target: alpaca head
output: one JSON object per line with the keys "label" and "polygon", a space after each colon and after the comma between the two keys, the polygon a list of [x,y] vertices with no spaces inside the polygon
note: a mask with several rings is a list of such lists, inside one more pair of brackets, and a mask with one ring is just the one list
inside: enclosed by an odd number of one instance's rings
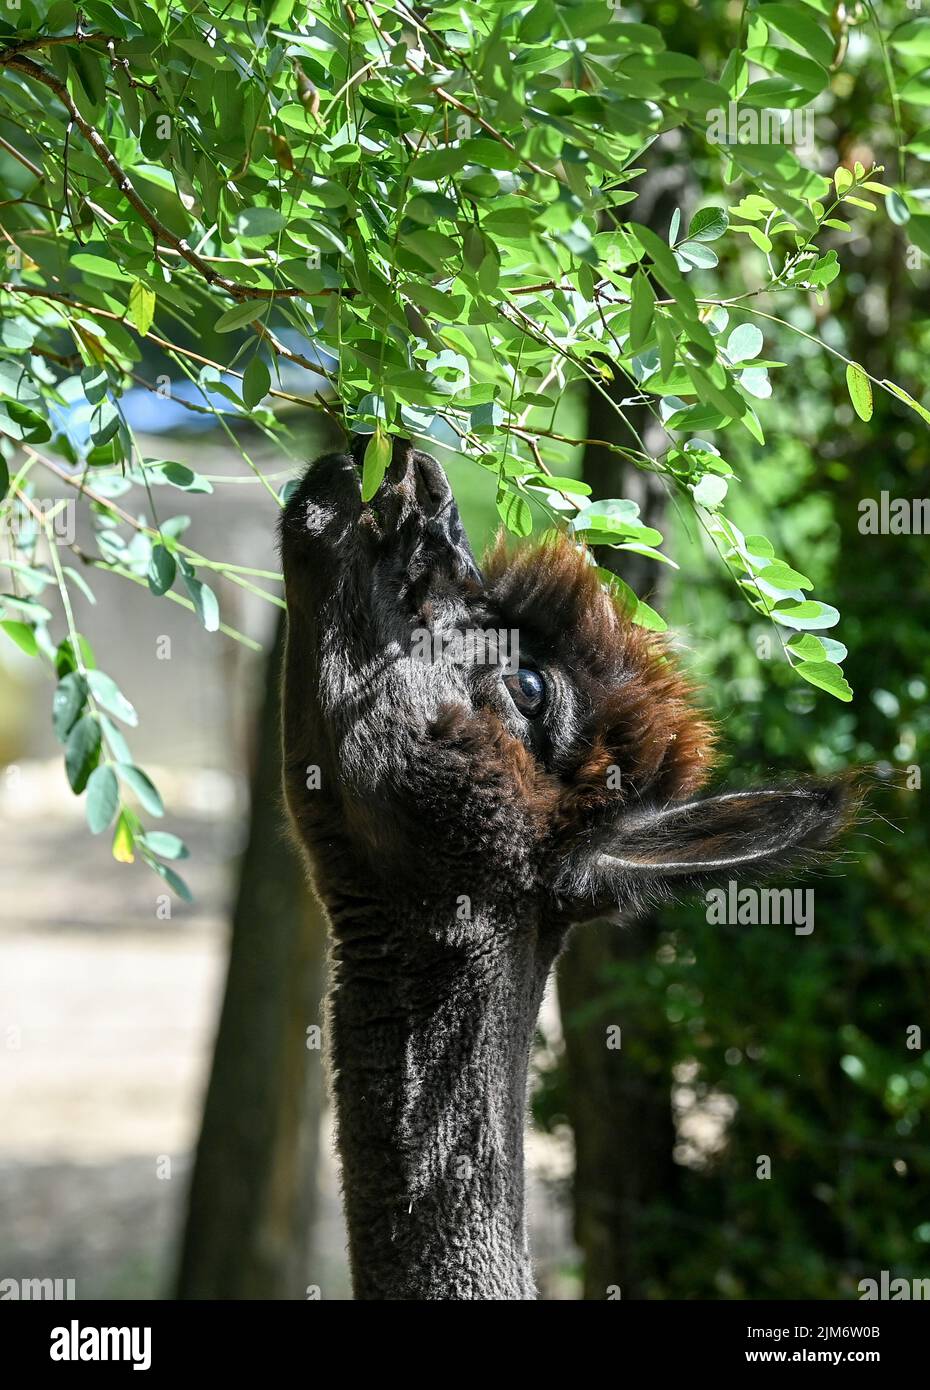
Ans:
{"label": "alpaca head", "polygon": [[281,529],[290,623],[285,709],[286,795],[301,838],[315,854],[324,897],[359,882],[375,894],[426,904],[448,894],[493,907],[498,900],[532,903],[541,924],[560,925],[643,905],[726,875],[766,872],[821,846],[841,826],[850,797],[846,784],[822,782],[697,798],[712,763],[713,734],[663,641],[635,626],[602,588],[589,559],[564,538],[508,552],[499,544],[480,570],[472,555],[444,472],[435,460],[397,439],[387,474],[371,503],[363,503],[359,484],[364,439],[347,455],[327,455],[312,466],[288,504]]}

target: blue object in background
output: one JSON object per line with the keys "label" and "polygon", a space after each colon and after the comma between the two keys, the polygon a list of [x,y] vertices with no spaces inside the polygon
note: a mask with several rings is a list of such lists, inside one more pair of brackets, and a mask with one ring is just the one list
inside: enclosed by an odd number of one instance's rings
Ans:
{"label": "blue object in background", "polygon": [[[205,432],[217,428],[219,422],[210,407],[229,415],[248,415],[246,411],[205,381],[202,387],[186,378],[170,381],[163,395],[135,385],[120,397],[120,407],[129,426],[135,432],[151,435],[169,434],[173,432]],[[75,377],[63,384],[59,391],[66,399],[66,404],[51,404],[50,416],[57,433],[66,437],[79,458],[84,458],[91,449],[90,423],[94,408],[86,399],[80,379]],[[281,389],[311,399],[330,390],[325,379],[308,369],[280,357],[273,382],[280,380]],[[291,350],[329,370],[336,366],[336,359],[295,330],[277,330],[278,339]],[[238,394],[241,387],[240,377],[224,372],[214,378]],[[197,410],[188,409],[184,401],[202,408]]]}

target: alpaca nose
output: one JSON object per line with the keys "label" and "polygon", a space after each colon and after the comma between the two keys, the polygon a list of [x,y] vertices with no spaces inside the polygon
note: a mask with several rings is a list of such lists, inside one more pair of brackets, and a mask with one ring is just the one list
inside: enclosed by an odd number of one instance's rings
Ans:
{"label": "alpaca nose", "polygon": [[412,461],[413,480],[417,504],[425,517],[437,517],[450,507],[457,512],[452,491],[444,470],[437,460],[428,454],[412,451],[410,457]]}
{"label": "alpaca nose", "polygon": [[[449,481],[441,464],[431,455],[414,448],[409,441],[394,438],[392,458],[373,504],[386,534],[403,548],[417,538],[435,571],[444,572],[458,582],[468,581],[481,582],[481,577],[471,549]],[[357,458],[361,452],[360,440],[352,449]]]}
{"label": "alpaca nose", "polygon": [[469,579],[480,582],[481,576],[474,558],[449,481],[440,463],[430,455],[415,451],[412,455],[413,478],[417,507],[423,520],[423,532],[436,552],[451,557],[454,577],[459,580]]}

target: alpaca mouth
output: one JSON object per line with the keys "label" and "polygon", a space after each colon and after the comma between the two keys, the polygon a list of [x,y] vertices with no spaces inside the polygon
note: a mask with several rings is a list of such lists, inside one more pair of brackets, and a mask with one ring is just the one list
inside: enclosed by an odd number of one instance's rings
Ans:
{"label": "alpaca mouth", "polygon": [[[371,501],[362,508],[359,524],[375,538],[382,553],[391,554],[414,578],[440,574],[461,584],[481,584],[481,577],[449,481],[440,463],[430,455],[413,448],[409,441],[394,439],[392,457],[380,486]],[[351,445],[352,457],[361,470],[368,438],[356,436]]]}
{"label": "alpaca mouth", "polygon": [[450,484],[441,465],[431,456],[414,448],[408,440],[392,437],[392,457],[378,490],[368,502],[362,501],[361,480],[369,437],[356,435],[347,452],[328,454],[313,463],[290,499],[282,517],[280,535],[285,572],[302,573],[319,593],[328,592],[352,569],[358,582],[377,572],[390,574],[394,583],[416,583],[418,594],[452,586],[470,598],[482,587],[482,579],[464,529]]}

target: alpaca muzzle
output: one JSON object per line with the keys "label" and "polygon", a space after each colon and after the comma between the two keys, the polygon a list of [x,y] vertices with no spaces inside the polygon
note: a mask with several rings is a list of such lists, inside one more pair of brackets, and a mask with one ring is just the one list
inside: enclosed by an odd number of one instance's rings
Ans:
{"label": "alpaca muzzle", "polygon": [[[379,489],[362,513],[362,524],[368,523],[376,535],[382,554],[390,557],[413,579],[443,578],[470,588],[481,583],[481,576],[463,526],[450,484],[440,463],[430,455],[416,449],[406,440],[394,438],[392,458]],[[367,438],[357,436],[352,445],[352,455],[362,467]]]}

